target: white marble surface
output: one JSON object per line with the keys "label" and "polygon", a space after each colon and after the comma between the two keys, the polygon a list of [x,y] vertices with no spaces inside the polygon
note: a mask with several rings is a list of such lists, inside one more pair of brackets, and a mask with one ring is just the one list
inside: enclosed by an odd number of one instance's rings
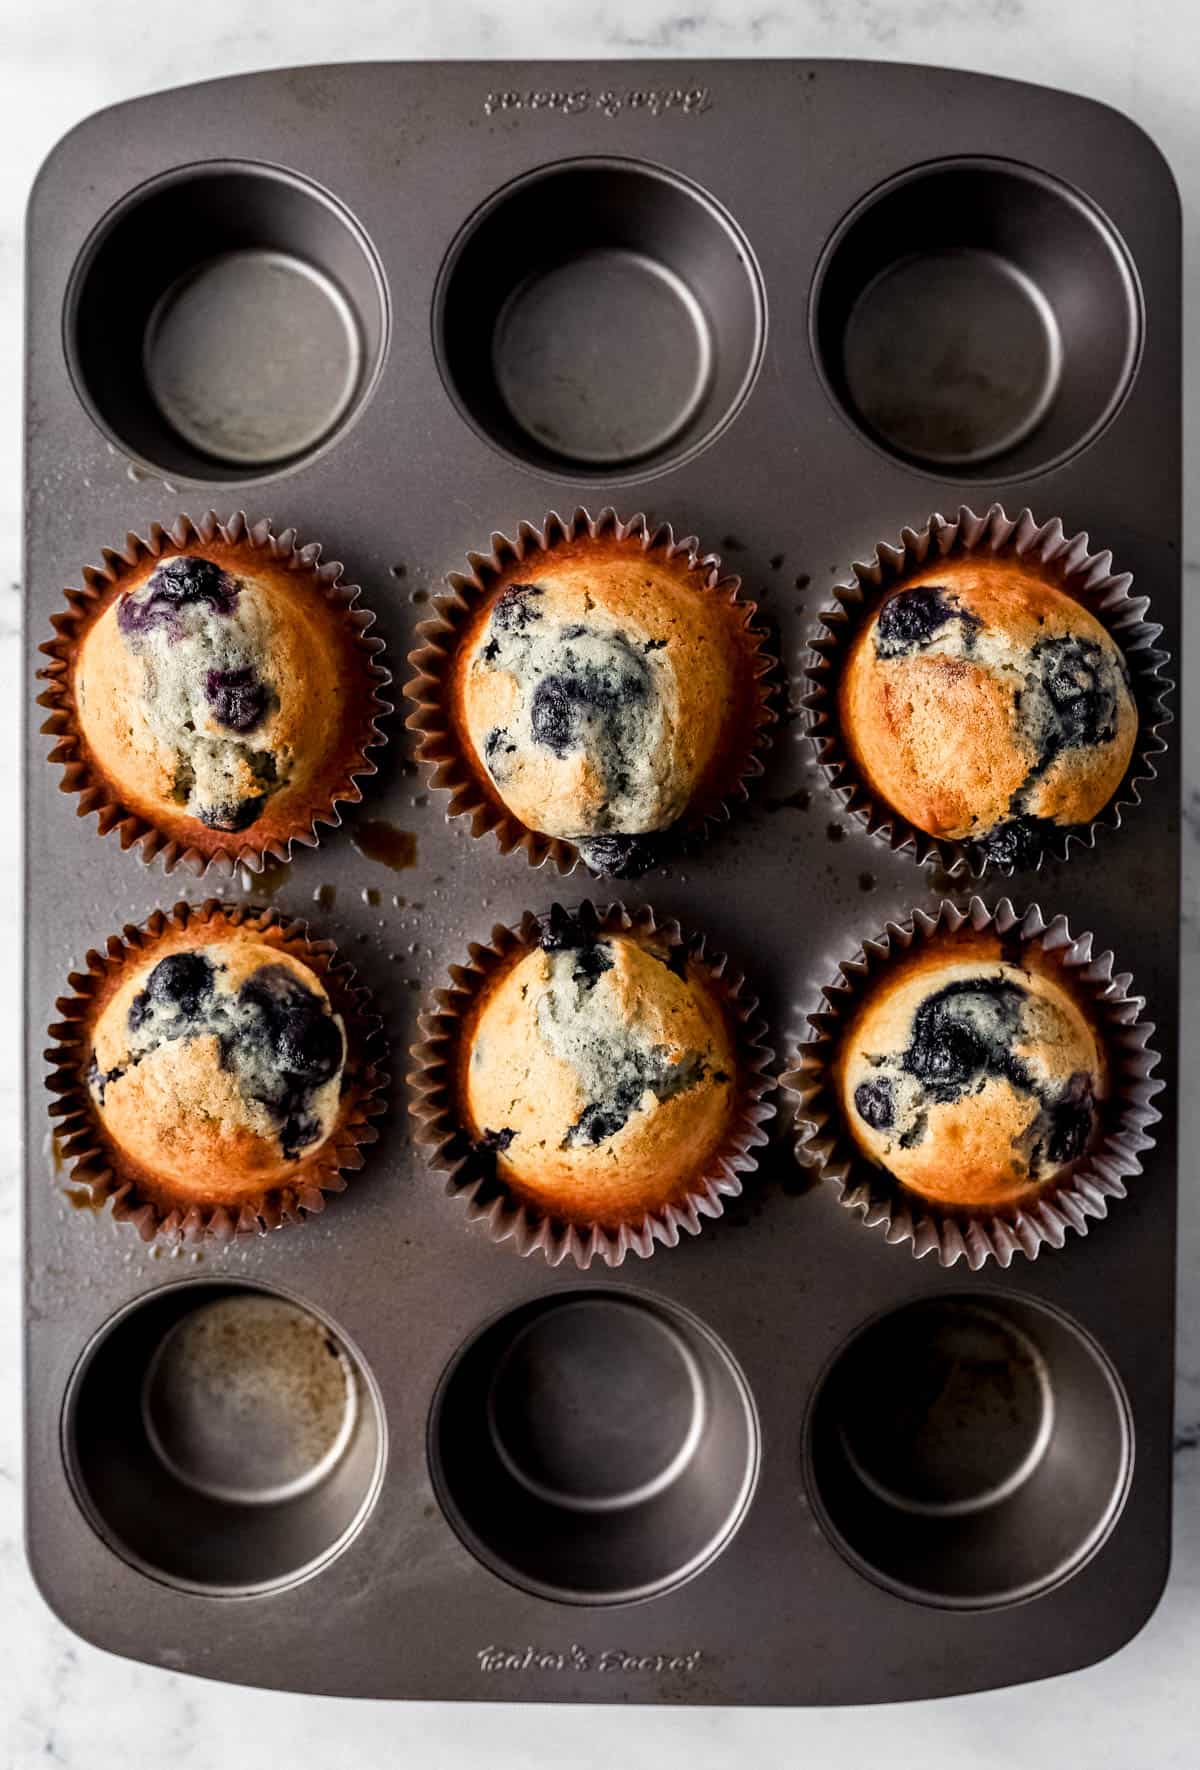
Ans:
{"label": "white marble surface", "polygon": [[[1169,1592],[1145,1632],[1112,1661],[1065,1680],[981,1697],[857,1711],[628,1711],[363,1704],[224,1688],[117,1660],[76,1642],[50,1615],[28,1580],[19,1539],[19,1330],[15,968],[2,976],[5,1004],[0,1079],[0,1765],[119,1770],[131,1760],[152,1770],[367,1769],[386,1765],[524,1767],[624,1764],[716,1770],[745,1763],[847,1770],[879,1754],[896,1770],[1008,1770],[1196,1770],[1200,1745],[1200,1212],[1190,1159],[1200,1122],[1185,1115],[1176,1556]],[[35,169],[55,140],[86,113],[121,98],[200,77],[290,63],[379,58],[679,55],[855,56],[959,65],[1068,86],[1123,108],[1150,129],[1172,162],[1185,198],[1190,309],[1200,307],[1200,101],[1200,7],[1188,0],[878,0],[692,0],[693,11],[669,0],[510,0],[509,6],[378,0],[212,0],[185,8],[154,0],[11,0],[0,8],[0,331],[0,698],[8,737],[0,772],[0,832],[17,828],[17,775],[20,365],[18,348],[22,209]],[[1200,760],[1191,744],[1185,928],[1185,1039],[1196,1033],[1200,963]],[[0,841],[0,966],[14,953],[18,867],[14,843]],[[1189,441],[1200,438],[1197,326],[1190,337]],[[1200,596],[1200,527],[1194,510],[1187,538],[1187,595]]]}

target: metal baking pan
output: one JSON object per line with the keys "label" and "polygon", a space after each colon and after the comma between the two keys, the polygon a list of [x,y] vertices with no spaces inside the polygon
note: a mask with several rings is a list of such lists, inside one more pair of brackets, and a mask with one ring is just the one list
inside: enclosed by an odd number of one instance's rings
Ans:
{"label": "metal baking pan", "polygon": [[[793,707],[816,614],[854,561],[935,511],[1000,501],[1090,532],[1134,578],[1179,653],[1179,209],[1170,173],[1149,139],[1112,110],[1053,90],[928,68],[824,62],[319,66],[195,85],[103,111],[66,137],[42,171],[30,206],[27,355],[27,1497],[29,1558],[47,1601],[80,1636],[137,1660],[259,1686],[377,1697],[699,1703],[856,1703],[959,1693],[1062,1673],[1113,1653],[1152,1613],[1168,1571],[1175,1230],[1174,1074],[1177,1001],[1178,744],[1122,829],[1038,873],[985,879],[983,893],[1064,913],[1135,974],[1164,1055],[1157,1144],[1123,1203],[1060,1251],[975,1274],[911,1258],[801,1179],[782,1123],[744,1197],[684,1246],[585,1273],[493,1246],[412,1150],[402,1082],[421,998],[496,920],[615,892],[582,874],[551,876],[450,824],[412,765],[399,715],[366,800],[342,830],[256,881],[171,878],[98,836],[59,789],[33,703],[38,643],[82,566],[156,519],[241,508],[321,541],[377,612],[396,676],[432,593],[493,532],[581,504],[645,511],[721,553],[775,626]],[[42,1045],[68,972],[120,925],[213,889],[306,915],[356,960],[387,1022],[395,1100],[367,1167],[321,1217],[269,1237],[165,1252],[82,1204],[49,1138]],[[699,853],[622,889],[730,950],[758,990],[782,1057],[840,960],[890,919],[968,892],[845,821],[790,717],[745,810]],[[268,1353],[279,1337],[242,1316],[243,1378],[278,1426],[278,1466],[197,1475],[237,1434],[205,1401],[202,1303],[250,1285],[313,1310],[337,1356],[337,1429],[311,1464]],[[913,1451],[985,1471],[958,1508],[920,1466],[889,1468],[887,1383],[949,1370],[981,1373],[930,1412]],[[886,1521],[846,1498],[864,1457],[908,1496]],[[496,1450],[579,1520],[516,1507]],[[624,1439],[604,1454],[572,1424],[580,1392]],[[921,405],[940,348],[950,407]]]}

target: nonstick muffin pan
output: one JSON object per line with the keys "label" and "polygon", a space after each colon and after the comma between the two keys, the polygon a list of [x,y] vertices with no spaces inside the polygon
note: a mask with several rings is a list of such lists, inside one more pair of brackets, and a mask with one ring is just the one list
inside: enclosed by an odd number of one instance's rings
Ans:
{"label": "nonstick muffin pan", "polygon": [[[844,818],[804,735],[806,643],[854,561],[940,510],[1026,507],[1111,550],[1177,655],[1179,614],[1179,213],[1171,176],[1149,140],[1119,114],[1063,93],[960,73],[864,63],[316,67],[198,85],[101,112],[58,146],[30,206],[27,451],[27,1508],[30,1563],[51,1607],[84,1638],[151,1664],[263,1686],[380,1697],[817,1704],[927,1697],[1035,1679],[1100,1660],[1139,1630],[1161,1594],[1169,1557],[1175,1185],[1178,747],[1172,740],[1121,826],[1035,872],[946,877]],[[1155,1144],[1107,1218],[1033,1260],[946,1267],[872,1231],[795,1162],[786,1102],[744,1195],[682,1245],[584,1271],[492,1243],[414,1149],[403,1082],[421,1001],[491,928],[562,901],[649,903],[730,954],[759,996],[782,1069],[842,961],[889,922],[973,892],[1062,915],[1133,974],[1163,1056]],[[322,543],[376,612],[395,678],[444,576],[523,522],[610,504],[699,536],[759,604],[781,655],[778,735],[747,805],[695,852],[620,888],[475,841],[415,770],[399,713],[363,804],[288,867],[203,881],[123,853],[60,790],[33,702],[39,645],[81,568],[156,521],[241,510]],[[88,1206],[50,1135],[42,1051],[69,973],[125,924],[215,892],[304,916],[356,964],[386,1021],[393,1101],[365,1167],[319,1217],[267,1236],[165,1248]]]}

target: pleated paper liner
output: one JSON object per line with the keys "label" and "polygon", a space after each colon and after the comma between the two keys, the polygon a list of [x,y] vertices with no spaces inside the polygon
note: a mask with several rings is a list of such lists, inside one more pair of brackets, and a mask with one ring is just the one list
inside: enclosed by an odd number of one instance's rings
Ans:
{"label": "pleated paper liner", "polygon": [[[234,1236],[272,1230],[322,1212],[326,1195],[346,1190],[345,1175],[363,1167],[365,1149],[379,1137],[371,1121],[385,1111],[387,1077],[378,1066],[382,1044],[381,1023],[371,1010],[369,995],[331,941],[312,938],[303,920],[284,917],[276,910],[224,904],[212,898],[201,905],[177,903],[171,911],[156,910],[143,926],[128,925],[86,956],[84,969],[69,976],[69,993],[57,999],[58,1020],[49,1027],[47,1088],[54,1098],[50,1109],[58,1142],[76,1183],[88,1186],[97,1204],[111,1198],[113,1218],[133,1223],[143,1239],[230,1241]],[[145,1174],[108,1136],[86,1080],[97,1018],[120,984],[126,967],[163,953],[202,945],[226,928],[246,928],[259,941],[294,956],[316,974],[345,1027],[346,1054],[337,1122],[326,1142],[298,1160],[286,1184],[275,1184],[241,1205],[210,1204],[173,1192],[171,1183]]]}
{"label": "pleated paper liner", "polygon": [[[417,1141],[432,1166],[447,1176],[447,1191],[463,1200],[470,1221],[481,1224],[494,1243],[510,1241],[521,1256],[541,1252],[552,1266],[568,1261],[585,1270],[594,1259],[617,1268],[628,1254],[648,1258],[658,1246],[676,1247],[682,1234],[697,1235],[704,1221],[722,1216],[725,1200],[742,1194],[742,1176],[757,1168],[756,1150],[768,1142],[764,1125],[776,1112],[771,1100],[773,1052],[763,1043],[767,1029],[743,977],[722,954],[709,954],[703,935],[686,935],[673,919],[659,923],[648,905],[630,910],[619,902],[597,910],[589,901],[568,914],[589,934],[627,934],[660,948],[680,950],[697,967],[724,1014],[735,1045],[738,1069],[726,1138],[702,1172],[696,1173],[678,1199],[613,1226],[556,1217],[514,1195],[497,1174],[494,1156],[473,1146],[458,1096],[459,1041],[469,1033],[470,1011],[497,978],[538,947],[551,917],[527,912],[515,929],[497,924],[487,944],[472,943],[467,964],[451,967],[449,987],[438,990],[419,1020],[421,1039],[411,1050],[415,1066],[410,1075],[410,1107]],[[567,914],[556,904],[550,915]]]}
{"label": "pleated paper liner", "polygon": [[[48,760],[62,767],[61,791],[77,796],[77,815],[97,815],[99,834],[117,833],[123,849],[136,847],[145,863],[160,858],[167,873],[179,866],[198,876],[210,868],[227,877],[239,866],[258,872],[266,861],[287,863],[294,845],[317,846],[320,826],[340,826],[339,804],[361,801],[359,780],[377,772],[369,753],[386,741],[378,721],[393,709],[382,693],[392,678],[379,659],[384,642],[370,633],[376,617],[360,604],[360,588],[343,582],[340,563],[322,561],[319,543],[299,544],[292,528],[276,534],[268,520],[250,524],[242,512],[222,523],[211,510],[196,522],[182,514],[168,527],[153,523],[144,538],[130,532],[122,550],[104,549],[102,566],[83,569],[83,589],[67,589],[65,610],[52,618],[56,636],[39,648],[48,660],[38,674],[47,683],[37,702],[50,711],[41,729],[56,740]],[[75,685],[76,659],[88,631],[148,563],[193,551],[213,558],[233,572],[258,566],[294,578],[297,597],[318,599],[328,611],[329,627],[346,680],[344,740],[314,776],[310,789],[288,807],[286,791],[270,797],[257,820],[242,832],[215,831],[181,810],[177,816],[151,816],[133,809],[90,752],[78,720]]]}
{"label": "pleated paper liner", "polygon": [[[1140,803],[1142,789],[1156,777],[1155,758],[1167,748],[1162,733],[1173,717],[1164,703],[1173,685],[1161,672],[1170,655],[1158,647],[1162,626],[1149,620],[1150,598],[1133,594],[1131,573],[1114,571],[1111,552],[1091,552],[1086,532],[1068,538],[1059,519],[1038,524],[1027,508],[1011,519],[997,502],[980,516],[964,505],[953,520],[934,514],[920,530],[904,529],[898,544],[881,543],[869,563],[852,565],[853,581],[834,587],[834,604],[819,615],[822,630],[810,640],[810,662],[804,673],[812,686],[803,701],[817,760],[845,814],[895,850],[911,853],[919,864],[937,861],[948,875],[981,877],[991,865],[1010,875],[1016,864],[1036,871],[1045,858],[1066,859],[1074,847],[1093,848],[1099,830],[1120,828],[1124,814]],[[913,573],[930,564],[976,553],[987,553],[1025,563],[1090,611],[1106,628],[1125,657],[1140,725],[1128,768],[1112,799],[1090,823],[1043,831],[1041,844],[1010,864],[988,856],[977,843],[930,836],[876,796],[858,769],[839,728],[838,697],[840,676],[850,643],[887,594]]]}
{"label": "pleated paper liner", "polygon": [[762,755],[777,717],[766,678],[775,667],[765,632],[753,624],[757,606],[741,599],[741,578],[724,574],[719,556],[702,552],[695,537],[677,538],[669,523],[652,527],[642,513],[624,521],[609,507],[593,517],[582,507],[566,518],[552,513],[540,528],[522,521],[513,540],[495,532],[489,554],[468,554],[469,572],[449,574],[450,591],[435,598],[435,613],[415,630],[419,643],[407,658],[414,672],[404,689],[411,709],[405,724],[417,733],[416,758],[431,768],[430,785],[449,794],[448,817],[468,817],[474,838],[494,834],[503,854],[519,848],[534,867],[548,860],[561,873],[570,873],[582,857],[576,843],[529,828],[507,808],[473,752],[456,707],[455,672],[458,655],[483,609],[508,582],[536,577],[539,565],[559,547],[590,540],[599,547],[624,547],[677,570],[680,578],[711,599],[715,618],[723,620],[742,660],[738,710],[715,765],[680,818],[661,835],[662,851],[650,864],[706,836],[714,825],[729,820],[734,806],[747,797],[747,781],[763,772]]}
{"label": "pleated paper liner", "polygon": [[[992,911],[976,896],[964,910],[944,900],[934,914],[917,908],[904,922],[891,923],[839,967],[839,976],[823,988],[823,1005],[808,1017],[811,1032],[780,1084],[796,1118],[796,1160],[840,1188],[841,1204],[893,1244],[908,1245],[915,1258],[933,1254],[947,1268],[964,1259],[973,1271],[993,1260],[1006,1269],[1018,1251],[1033,1260],[1043,1248],[1061,1249],[1070,1231],[1086,1236],[1090,1220],[1106,1218],[1110,1203],[1126,1197],[1126,1182],[1142,1173],[1140,1157],[1155,1144],[1151,1129],[1161,1117],[1151,1102],[1165,1084],[1152,1077],[1160,1058],[1150,1043],[1155,1026],[1143,1017],[1144,999],[1133,994],[1131,974],[1117,972],[1111,951],[1096,952],[1092,934],[1072,935],[1064,915],[1046,921],[1038,904],[1018,913],[1006,897]],[[943,1209],[911,1192],[860,1152],[846,1125],[832,1075],[839,1043],[866,993],[897,956],[937,941],[951,946],[959,931],[996,934],[1008,945],[1035,946],[1042,960],[1061,970],[1065,982],[1088,1005],[1107,1051],[1110,1089],[1092,1147],[1027,1198],[989,1212]]]}

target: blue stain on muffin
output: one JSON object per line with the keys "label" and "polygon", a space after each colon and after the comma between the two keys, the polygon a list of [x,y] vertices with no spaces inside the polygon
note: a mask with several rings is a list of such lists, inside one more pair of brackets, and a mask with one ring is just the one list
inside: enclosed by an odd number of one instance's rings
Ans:
{"label": "blue stain on muffin", "polygon": [[139,589],[124,596],[117,608],[117,623],[127,646],[145,662],[142,691],[143,713],[158,742],[173,755],[173,797],[206,827],[231,833],[246,829],[259,818],[269,797],[283,784],[278,757],[264,743],[249,741],[278,706],[260,618],[244,584],[207,558],[185,555],[162,561]]}
{"label": "blue stain on muffin", "polygon": [[564,1135],[560,1148],[594,1147],[618,1134],[649,1093],[661,1103],[699,1084],[710,1072],[702,1053],[690,1050],[674,1058],[666,1047],[651,1043],[638,1028],[627,1023],[613,1000],[594,986],[614,965],[611,939],[595,931],[594,920],[583,915],[573,916],[556,905],[540,942],[550,961],[545,992],[537,1004],[537,1032],[549,1052],[573,1070],[587,1103]]}
{"label": "blue stain on muffin", "polygon": [[865,1124],[877,1132],[894,1132],[900,1148],[914,1148],[926,1137],[930,1108],[950,1105],[981,1091],[990,1079],[1004,1079],[1016,1093],[1036,1099],[1039,1114],[1022,1135],[1019,1146],[1033,1178],[1082,1154],[1094,1127],[1096,1107],[1092,1077],[1078,1071],[1055,1087],[1041,1080],[1014,1046],[1030,1042],[1025,1013],[1030,996],[1018,983],[999,977],[953,981],[928,995],[914,1012],[908,1046],[898,1054],[869,1057],[878,1074],[856,1086],[853,1107]]}
{"label": "blue stain on muffin", "polygon": [[326,1001],[309,989],[287,966],[271,962],[258,967],[234,993],[218,989],[218,977],[226,968],[202,950],[167,955],[151,970],[141,991],[133,999],[127,1015],[128,1059],[120,1068],[100,1073],[93,1052],[87,1080],[99,1105],[104,1106],[104,1089],[166,1043],[206,1036],[217,1037],[220,1065],[234,1075],[243,1098],[264,1107],[276,1124],[283,1157],[293,1161],[323,1133],[314,1102],[314,1094],[337,1076],[345,1059],[345,1038]]}
{"label": "blue stain on muffin", "polygon": [[[1023,684],[1013,693],[1018,728],[1035,757],[1021,785],[1010,798],[1008,819],[979,834],[973,844],[984,857],[1005,867],[1025,866],[1037,860],[1049,837],[1071,827],[1030,811],[1031,796],[1059,756],[1067,750],[1098,747],[1113,742],[1118,733],[1121,691],[1131,682],[1125,659],[1118,647],[1107,647],[1083,634],[1039,637],[1027,651]],[[961,606],[955,592],[945,585],[919,585],[896,592],[882,605],[875,625],[874,646],[879,659],[890,660],[913,655],[956,636],[963,657],[984,662],[978,641],[987,628],[981,617]]]}

